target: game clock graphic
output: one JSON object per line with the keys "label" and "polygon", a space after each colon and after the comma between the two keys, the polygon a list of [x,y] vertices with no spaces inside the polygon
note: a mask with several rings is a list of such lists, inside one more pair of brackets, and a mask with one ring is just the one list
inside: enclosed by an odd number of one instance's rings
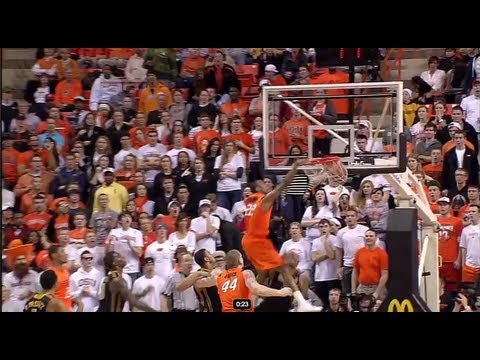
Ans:
{"label": "game clock graphic", "polygon": [[379,63],[380,59],[378,48],[315,48],[317,66],[328,66],[371,65],[375,65]]}
{"label": "game clock graphic", "polygon": [[234,299],[233,302],[233,309],[242,311],[247,310],[251,310],[252,306],[252,301],[249,299]]}

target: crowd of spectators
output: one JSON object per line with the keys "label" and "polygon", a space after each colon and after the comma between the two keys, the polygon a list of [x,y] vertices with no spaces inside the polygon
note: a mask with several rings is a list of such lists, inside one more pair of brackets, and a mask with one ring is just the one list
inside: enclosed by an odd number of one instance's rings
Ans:
{"label": "crowd of spectators", "polygon": [[[176,271],[187,275],[198,268],[190,255],[205,248],[215,256],[220,267],[227,251],[241,248],[247,197],[257,190],[255,180],[261,180],[273,188],[282,178],[264,171],[261,87],[272,85],[347,83],[349,75],[341,69],[316,67],[314,49],[234,48],[148,48],[78,48],[64,49],[40,48],[22,99],[14,99],[12,87],[2,87],[2,245],[4,252],[2,289],[3,311],[21,311],[27,299],[38,289],[38,273],[52,267],[63,267],[69,290],[58,297],[83,299],[83,311],[96,311],[104,269],[103,257],[107,249],[118,251],[128,260],[123,274],[133,293],[156,310],[171,311],[160,299],[176,297],[170,285]],[[478,49],[467,49],[465,54],[446,48],[445,57],[428,59],[428,70],[414,78],[415,87],[404,91],[404,122],[409,135],[408,165],[423,185],[441,227],[439,238],[443,266],[440,271],[447,293],[442,297],[443,311],[475,309],[473,289],[480,273],[480,199],[477,133],[480,129],[480,75]],[[293,252],[294,270],[305,298],[323,303],[325,311],[374,311],[385,297],[388,268],[385,234],[389,208],[395,207],[395,192],[380,174],[372,174],[348,186],[330,178],[315,187],[306,174],[299,172],[275,205],[270,224],[272,240],[283,256]],[[282,103],[271,106],[272,140],[288,155],[306,154],[308,120]],[[320,100],[298,103],[302,108],[327,125],[349,117],[348,99]],[[355,152],[391,151],[372,139],[372,124],[364,119],[357,124]],[[314,150],[320,155],[328,154],[332,138],[319,131],[314,138]],[[191,295],[181,306],[198,310],[198,299]],[[455,305],[458,290],[469,302],[464,305]],[[280,165],[289,165],[289,159],[270,159]],[[52,244],[58,244],[62,250],[51,250]]]}

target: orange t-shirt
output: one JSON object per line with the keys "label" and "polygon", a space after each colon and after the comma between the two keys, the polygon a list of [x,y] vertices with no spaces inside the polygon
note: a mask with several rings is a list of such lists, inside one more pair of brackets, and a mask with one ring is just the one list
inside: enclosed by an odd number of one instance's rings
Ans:
{"label": "orange t-shirt", "polygon": [[[243,132],[242,133],[232,134],[230,134],[224,138],[224,142],[227,140],[232,140],[234,141],[239,140],[243,142],[246,146],[250,147],[254,147],[254,141],[251,135],[247,133]],[[238,150],[244,154],[246,163],[245,166],[248,167],[250,153],[246,151],[244,148]]]}
{"label": "orange t-shirt", "polygon": [[357,270],[358,274],[358,283],[365,285],[374,285],[379,283],[381,275],[381,270],[388,270],[388,256],[386,252],[381,248],[377,246],[374,250],[370,250],[364,247],[358,250],[355,256],[353,267]]}
{"label": "orange t-shirt", "polygon": [[245,213],[245,220],[246,228],[245,237],[251,237],[260,239],[264,239],[268,238],[269,233],[270,229],[270,222],[272,207],[271,207],[266,211],[263,210],[262,207],[265,196],[262,194],[257,193],[249,197],[247,200],[254,196],[254,195],[258,196],[257,201],[253,201],[253,202],[249,208],[247,204],[247,209]]}
{"label": "orange t-shirt", "polygon": [[[346,73],[338,70],[332,73],[328,72],[321,75],[317,78],[311,80],[310,84],[336,84],[349,83],[349,75]],[[334,103],[337,114],[349,114],[349,101],[346,97],[345,99],[332,99],[333,104]],[[344,95],[348,94],[348,90],[338,89],[330,89],[325,91],[326,95]]]}
{"label": "orange t-shirt", "polygon": [[423,167],[424,173],[436,180],[440,182],[441,180],[442,173],[443,169],[443,163],[442,163],[435,165],[431,163],[424,166]]}
{"label": "orange t-shirt", "polygon": [[297,119],[291,119],[285,122],[282,129],[286,130],[290,137],[292,144],[300,147],[303,153],[306,153],[308,149],[308,142],[307,138],[308,134],[308,128],[311,124],[309,121],[302,117]]}
{"label": "orange t-shirt", "polygon": [[[242,268],[237,267],[224,271],[217,279],[217,287],[222,306],[222,312],[240,312],[243,310],[234,309],[234,301],[241,299],[249,299],[251,304],[253,304],[253,297],[250,289],[246,286]],[[249,312],[253,312],[253,305],[252,307],[242,311]]]}
{"label": "orange t-shirt", "polygon": [[13,184],[17,182],[17,166],[19,157],[21,153],[14,149],[7,150],[3,148],[2,153],[2,171],[6,180]]}
{"label": "orange t-shirt", "polygon": [[214,138],[216,138],[220,139],[220,135],[217,131],[212,129],[207,129],[209,130],[202,130],[195,134],[194,139],[195,148],[197,156],[201,157],[205,153],[208,146],[210,140]]}
{"label": "orange t-shirt", "polygon": [[442,261],[450,263],[454,262],[458,258],[459,244],[459,239],[461,235],[463,228],[463,224],[462,220],[456,217],[449,216],[448,218],[438,217],[438,221],[440,225],[440,229],[438,234],[439,240],[439,254],[442,258]]}
{"label": "orange t-shirt", "polygon": [[83,89],[80,80],[73,79],[71,82],[64,80],[58,83],[55,89],[55,102],[57,105],[74,104],[74,98],[82,95],[82,91]]}
{"label": "orange t-shirt", "polygon": [[52,266],[47,270],[52,270],[56,273],[57,277],[57,288],[55,292],[54,291],[54,296],[63,302],[69,311],[72,311],[72,301],[69,295],[69,279],[70,275],[67,268],[57,268]]}
{"label": "orange t-shirt", "polygon": [[[292,143],[289,135],[287,131],[281,128],[274,131],[275,132],[269,131],[269,154],[273,156],[283,155],[288,157],[289,149]],[[269,165],[277,165],[285,159],[279,158],[273,158],[269,160]]]}

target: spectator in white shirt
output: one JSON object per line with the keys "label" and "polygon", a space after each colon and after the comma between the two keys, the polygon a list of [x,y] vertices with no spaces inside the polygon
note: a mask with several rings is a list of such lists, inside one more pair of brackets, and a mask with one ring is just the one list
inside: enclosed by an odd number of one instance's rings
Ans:
{"label": "spectator in white shirt", "polygon": [[[98,270],[93,267],[94,254],[88,250],[84,250],[81,254],[81,268],[80,268],[70,276],[70,296],[73,298],[80,298],[84,307],[82,312],[96,312],[99,304],[98,293],[103,276]],[[95,242],[95,238],[93,235],[93,242]]]}
{"label": "spectator in white shirt", "polygon": [[472,85],[473,87],[472,94],[468,96],[463,99],[460,105],[465,112],[465,120],[473,126],[478,133],[480,130],[480,80],[475,80]]}
{"label": "spectator in white shirt", "polygon": [[[133,285],[133,289],[132,291],[133,295],[143,302],[145,304],[158,311],[160,311],[161,307],[161,294],[165,288],[166,281],[160,277],[155,273],[155,263],[154,258],[150,257],[145,257],[145,264],[143,270],[144,275],[136,280]],[[136,309],[133,311],[142,311]]]}
{"label": "spectator in white shirt", "polygon": [[437,56],[431,56],[428,60],[428,64],[429,70],[422,72],[420,77],[427,83],[431,86],[433,91],[442,91],[445,86],[446,72],[438,69],[439,59]]}
{"label": "spectator in white shirt", "polygon": [[[166,281],[171,274],[174,268],[174,254],[176,247],[167,237],[168,232],[167,227],[163,222],[157,225],[156,235],[157,235],[156,241],[150,244],[146,249],[145,253],[145,257],[150,257],[154,259],[155,265],[155,273],[161,278]],[[194,244],[192,250],[192,252],[194,248]]]}
{"label": "spectator in white shirt", "polygon": [[294,221],[290,226],[290,231],[291,239],[284,242],[281,247],[279,253],[282,256],[293,251],[298,257],[298,262],[297,269],[300,275],[299,282],[299,288],[305,298],[309,298],[307,294],[310,283],[310,271],[312,266],[311,255],[311,243],[303,238],[302,229],[300,223]]}
{"label": "spectator in white shirt", "polygon": [[199,202],[199,210],[200,216],[193,219],[191,223],[190,230],[196,234],[196,250],[205,249],[211,253],[215,252],[216,248],[216,240],[219,236],[220,220],[219,218],[211,214],[211,204],[210,200],[204,199]]}
{"label": "spectator in white shirt", "polygon": [[106,241],[107,247],[107,252],[114,251],[118,252],[125,258],[127,263],[122,272],[129,275],[133,283],[140,275],[139,259],[143,251],[143,238],[142,233],[138,230],[130,227],[132,220],[131,214],[126,213],[120,214],[118,223],[119,227],[110,231]]}

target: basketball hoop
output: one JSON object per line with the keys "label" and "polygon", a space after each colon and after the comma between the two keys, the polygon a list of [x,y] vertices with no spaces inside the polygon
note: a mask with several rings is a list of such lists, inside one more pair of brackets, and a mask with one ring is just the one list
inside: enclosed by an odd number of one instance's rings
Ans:
{"label": "basketball hoop", "polygon": [[342,159],[337,156],[326,156],[319,158],[312,158],[305,164],[303,169],[305,173],[310,179],[313,184],[321,183],[324,179],[328,178],[332,178],[341,184],[345,183],[348,177],[348,172],[346,168],[342,163]]}

